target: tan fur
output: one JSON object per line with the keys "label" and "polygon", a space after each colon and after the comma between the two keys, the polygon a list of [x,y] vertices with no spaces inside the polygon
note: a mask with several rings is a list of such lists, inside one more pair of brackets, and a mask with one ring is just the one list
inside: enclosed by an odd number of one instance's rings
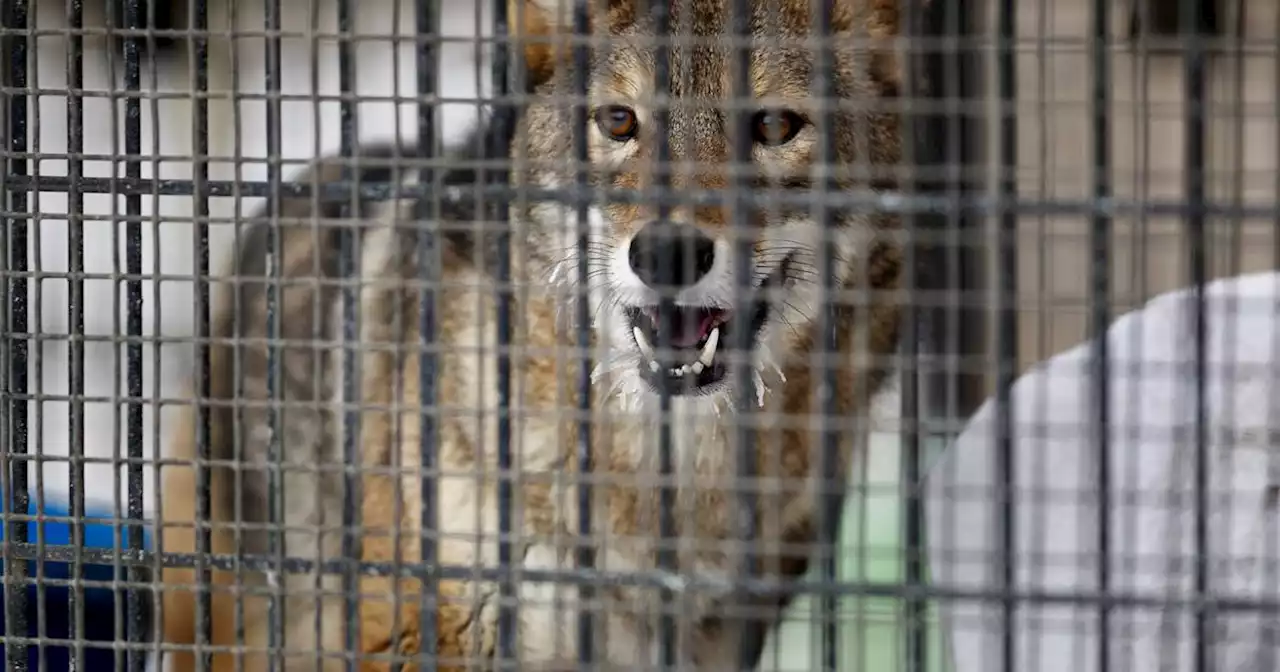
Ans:
{"label": "tan fur", "polygon": [[538,10],[529,0],[507,0],[509,22],[521,28],[513,32],[513,39],[517,45],[523,43],[523,52],[530,85],[536,87],[550,78],[554,71],[556,61],[563,56],[565,50],[557,44],[563,40],[555,40],[554,29],[546,13]]}
{"label": "tan fur", "polygon": [[[251,301],[241,309],[242,323],[236,324],[234,294],[229,283],[214,285],[212,334],[217,341],[210,348],[210,396],[222,404],[211,407],[210,442],[214,465],[209,471],[211,535],[211,553],[227,556],[250,545],[235,535],[235,521],[245,518],[231,504],[238,499],[252,501],[237,488],[236,465],[228,461],[233,450],[235,420],[227,401],[234,399],[236,376],[246,377],[245,393],[259,403],[266,399],[265,346],[234,349],[229,339],[266,336],[266,283],[243,283]],[[266,647],[267,598],[236,595],[240,585],[264,591],[265,579],[261,574],[214,570],[210,603],[213,647]],[[283,278],[304,281],[322,276],[318,255],[334,252],[316,238],[336,213],[325,213],[310,199],[285,199],[280,206],[280,242],[284,257]],[[197,573],[188,567],[163,570],[159,640],[179,648],[165,655],[171,670],[197,669],[189,647],[195,642]],[[162,493],[160,549],[168,553],[196,553],[196,537],[192,523],[196,518],[197,470],[186,464],[171,464],[161,468]],[[315,319],[325,318],[334,291],[316,292],[316,285],[304,283],[281,288],[279,296],[283,337],[304,341],[325,330]],[[547,81],[553,69],[553,55],[548,37],[552,29],[542,12],[520,7],[529,0],[508,0],[512,21],[521,20],[518,36],[528,39],[524,52],[530,86]],[[197,455],[198,410],[193,406],[185,408],[168,434],[167,459],[178,463],[193,463]],[[306,376],[319,359],[320,346],[280,348],[284,371]],[[330,161],[295,179],[318,186],[340,178],[341,165]],[[292,604],[290,621],[298,624],[309,619],[311,603]],[[238,642],[235,627],[238,602],[242,603],[247,639]],[[235,669],[237,656],[214,655],[214,670]],[[242,419],[245,428],[258,428],[265,422],[262,412],[250,412]],[[315,475],[293,476],[295,489],[303,492],[316,481]],[[248,669],[266,664],[262,657],[241,657]],[[291,583],[300,590],[310,590],[310,574]],[[241,245],[254,251],[262,245],[259,239]],[[300,415],[292,426],[305,428],[309,421]],[[316,649],[315,644],[293,643],[300,650]],[[186,18],[181,8],[175,14],[179,26]],[[377,491],[365,506],[377,506]],[[243,369],[237,373],[237,353]],[[298,635],[306,637],[308,628],[302,628]],[[236,274],[238,269],[228,268],[227,275]],[[266,552],[263,547],[248,552]]]}
{"label": "tan fur", "polygon": [[[264,339],[268,335],[267,294],[270,275],[260,261],[246,258],[251,254],[265,255],[265,223],[245,230],[240,257],[229,273],[239,276],[238,285],[222,284],[215,287],[210,360],[210,424],[212,553],[233,554],[238,549],[263,555],[269,549],[247,529],[237,541],[234,521],[264,522],[266,515],[262,466],[265,462],[267,416],[260,403],[268,400],[266,346],[261,340],[237,343],[230,339]],[[326,274],[321,267],[333,266],[333,245],[316,243],[333,234],[335,221],[325,217],[311,199],[286,199],[281,202],[278,243],[283,265],[279,274],[284,280],[278,293],[281,337],[294,345],[278,348],[283,379],[282,400],[317,403],[327,396],[323,388],[309,389],[324,361],[322,345],[328,331],[323,306],[333,302],[334,286],[319,283]],[[196,468],[183,464],[163,467],[162,547],[165,552],[195,552]],[[171,568],[163,573],[163,641],[172,644],[192,644],[195,636],[195,572],[187,568]],[[253,572],[212,571],[214,587],[211,599],[212,645],[235,645],[236,600],[232,587],[264,588],[263,576]],[[304,443],[313,451],[325,429],[321,409],[292,409],[282,413],[283,444],[289,448],[288,463],[308,466],[325,461],[301,450]],[[334,479],[295,469],[284,479],[290,495],[285,510],[314,510],[317,490]],[[198,410],[189,405],[169,437],[169,459],[193,461],[197,454]],[[266,604],[262,598],[244,599],[244,622],[250,646],[265,646]],[[258,403],[242,411],[243,443],[237,455],[236,420],[229,402],[236,399],[236,381],[242,382],[246,401]],[[341,165],[325,163],[303,179],[318,186],[341,178]],[[174,659],[175,670],[193,669],[194,659],[182,651]],[[215,670],[231,664],[230,656],[215,656]],[[285,584],[299,590],[310,588],[302,580]],[[307,543],[293,534],[293,546]],[[243,305],[235,305],[238,286]]]}
{"label": "tan fur", "polygon": [[[423,527],[437,540],[438,564],[451,568],[497,567],[497,378],[494,281],[481,266],[444,243],[436,302],[438,407],[424,407],[419,382],[418,288],[404,281],[419,277],[412,237],[382,221],[364,239],[359,370],[360,424],[362,560],[381,563],[419,562]],[[577,332],[565,277],[572,279],[572,207],[538,203],[513,206],[511,450],[515,464],[513,547],[521,661],[526,668],[550,669],[575,660],[577,588],[520,580],[519,570],[572,571],[575,543],[595,547],[597,568],[610,574],[654,570],[658,532],[656,412],[646,396],[638,407],[609,383],[632,374],[619,368],[592,387],[593,536],[577,539]],[[816,540],[814,478],[822,445],[813,423],[822,411],[814,397],[823,370],[813,356],[816,314],[801,311],[789,328],[770,325],[762,343],[776,364],[756,418],[758,552],[765,577],[796,577],[805,571]],[[882,100],[896,96],[899,70],[887,39],[897,34],[897,9],[890,0],[834,0],[840,108],[835,126],[839,185],[852,189],[889,184],[900,157],[898,119]],[[672,424],[679,480],[674,518],[681,540],[677,573],[717,585],[740,578],[741,549],[735,548],[737,418],[724,395],[705,401],[674,401],[677,418],[697,425]],[[900,276],[894,217],[839,214],[837,344],[834,402],[837,418],[862,415],[888,370],[854,357],[890,354],[897,340],[897,309],[889,296]],[[435,632],[423,633],[419,616],[429,589],[416,579],[366,576],[360,582],[358,645],[362,654],[415,654],[432,638],[444,670],[457,670],[495,652],[498,586],[485,580],[438,580]],[[688,188],[723,188],[730,145],[721,127],[709,122],[729,97],[722,53],[673,49],[675,81],[677,102],[702,103],[711,115],[672,109],[672,155],[681,165],[672,182]],[[726,590],[677,591],[675,608],[682,665],[705,670],[733,667],[745,629],[742,611],[769,626],[788,598],[746,599]],[[562,95],[570,84],[570,61],[546,56],[553,66],[521,120],[513,150],[513,183],[547,186],[571,185],[572,132]],[[657,664],[651,623],[660,604],[655,589],[606,582],[599,587],[595,650],[607,670]],[[617,52],[589,77],[593,102],[621,98],[644,114],[652,80],[643,4],[613,0],[592,20],[594,34],[622,37],[640,45]],[[757,93],[807,112],[807,58],[803,48],[770,49],[756,53],[750,79]],[[650,136],[622,149],[590,135],[594,180],[612,187],[645,187],[654,149]],[[812,129],[785,148],[758,148],[752,153],[765,187],[806,179],[821,140]],[[778,10],[753,28],[764,41],[808,34],[810,0],[753,0],[752,7]],[[656,214],[646,205],[607,205],[594,211],[604,224],[595,245],[612,251]],[[675,28],[713,38],[727,29],[727,0],[685,0],[673,14]],[[347,623],[339,603],[324,607],[321,642],[309,641],[309,626],[288,634],[289,649],[340,652]],[[166,594],[166,642],[191,642],[190,594]],[[724,240],[731,218],[720,208],[676,208],[671,216]],[[214,593],[214,645],[233,646],[232,595]],[[166,475],[166,523],[192,520],[190,509],[168,508],[169,492],[193,492],[190,469]],[[421,474],[422,413],[437,420],[436,474]],[[778,212],[755,212],[756,254],[777,247]],[[556,0],[530,0],[535,25],[563,34],[568,14],[551,11]],[[593,361],[601,362],[622,346],[607,325],[593,331]],[[246,611],[259,616],[244,645],[265,645],[265,606],[246,600]],[[856,436],[846,421],[839,426],[840,473],[846,473]],[[435,483],[438,521],[420,520],[423,481]],[[361,670],[419,669],[413,661],[399,668],[381,656],[361,661]],[[165,532],[165,550],[191,549],[192,536]],[[232,535],[214,533],[214,552],[233,552]],[[795,291],[814,289],[813,271],[799,274]],[[313,610],[289,615],[288,625],[312,624]],[[166,585],[190,579],[189,570],[166,573]],[[262,655],[249,655],[243,669],[264,669]],[[339,426],[330,426],[324,442],[340,445]],[[214,669],[232,669],[233,656],[218,656]],[[295,669],[312,669],[315,658],[298,656]],[[611,310],[610,303],[593,298],[593,313]],[[215,500],[229,486],[215,473]],[[342,669],[342,660],[329,657],[322,669]],[[233,585],[231,575],[215,573],[219,586]],[[235,520],[232,512],[214,510],[215,520]]]}

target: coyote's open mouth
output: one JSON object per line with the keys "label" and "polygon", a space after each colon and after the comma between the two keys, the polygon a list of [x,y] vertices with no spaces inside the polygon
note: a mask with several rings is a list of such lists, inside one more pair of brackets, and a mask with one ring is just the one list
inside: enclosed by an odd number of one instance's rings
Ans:
{"label": "coyote's open mouth", "polygon": [[[733,310],[697,305],[673,305],[670,315],[667,347],[659,349],[661,318],[658,305],[626,308],[633,337],[641,354],[640,375],[656,389],[666,388],[674,395],[695,393],[720,382],[729,371],[722,354],[737,342],[731,331],[734,325]],[[759,335],[770,316],[769,290],[785,283],[790,262],[789,257],[747,297],[749,348],[755,349]]]}

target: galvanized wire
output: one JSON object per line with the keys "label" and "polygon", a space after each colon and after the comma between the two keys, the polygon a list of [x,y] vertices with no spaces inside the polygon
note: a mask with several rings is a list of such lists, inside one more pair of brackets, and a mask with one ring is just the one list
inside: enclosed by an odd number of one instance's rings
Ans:
{"label": "galvanized wire", "polygon": [[[26,644],[12,645],[13,639],[28,632],[27,565],[12,553],[12,545],[26,543],[28,539],[25,517],[30,506],[26,455],[28,451],[28,341],[15,335],[28,333],[28,286],[25,274],[27,270],[28,224],[26,219],[12,214],[27,212],[28,194],[11,192],[10,181],[28,175],[27,161],[11,154],[5,162],[4,187],[5,226],[4,269],[9,275],[5,284],[4,305],[9,306],[4,325],[8,338],[4,385],[7,398],[4,428],[6,461],[0,467],[4,476],[2,504],[6,522],[4,551],[5,567],[5,626],[7,667],[18,672],[25,672],[29,663]],[[5,52],[5,83],[13,87],[6,112],[8,151],[16,154],[28,152],[28,107],[30,100],[25,92],[28,78],[28,41],[25,36],[29,21],[27,0],[14,0],[0,10],[8,37]]]}
{"label": "galvanized wire", "polygon": [[[1095,0],[1083,44],[1090,81],[1082,112],[1089,179],[1085,196],[1032,193],[1020,184],[1028,144],[1021,130],[1020,21],[1031,5],[994,0],[991,26],[974,25],[980,2],[915,3],[904,13],[909,41],[923,45],[910,59],[903,119],[909,178],[896,190],[840,190],[830,173],[807,195],[757,194],[743,165],[751,162],[750,107],[725,107],[735,177],[726,193],[694,188],[672,190],[669,137],[674,59],[665,39],[656,49],[653,112],[658,170],[644,189],[625,191],[594,186],[588,171],[589,0],[572,2],[573,186],[551,189],[512,186],[506,158],[525,86],[509,38],[523,22],[504,0],[494,0],[491,124],[481,160],[464,167],[481,176],[479,185],[447,185],[437,124],[440,1],[416,0],[416,136],[412,180],[358,181],[355,0],[338,0],[341,155],[351,164],[343,181],[292,185],[285,162],[268,160],[265,182],[210,180],[209,147],[207,0],[191,5],[191,29],[171,32],[191,41],[194,59],[193,180],[142,178],[143,56],[156,48],[156,3],[126,0],[120,19],[124,67],[123,140],[124,177],[87,178],[84,117],[84,41],[82,0],[69,2],[66,176],[33,175],[30,131],[29,21],[27,0],[12,0],[3,7],[5,116],[3,297],[5,350],[3,389],[6,661],[11,669],[26,669],[30,644],[49,646],[54,638],[29,636],[28,561],[71,563],[70,579],[60,584],[37,570],[39,603],[46,585],[69,586],[71,625],[66,641],[80,670],[87,666],[86,592],[102,586],[83,577],[90,564],[112,564],[125,610],[115,666],[140,671],[147,639],[146,579],[163,567],[194,567],[202,587],[196,599],[196,647],[200,669],[211,667],[211,571],[326,572],[341,574],[346,602],[345,647],[355,653],[360,643],[357,592],[362,574],[413,578],[424,583],[418,612],[422,667],[435,664],[440,580],[492,581],[499,589],[495,655],[506,666],[520,648],[518,581],[545,580],[577,588],[576,660],[584,670],[599,663],[600,622],[589,607],[608,587],[635,586],[659,592],[663,606],[655,631],[661,665],[679,663],[679,603],[687,590],[719,590],[760,602],[799,592],[818,598],[818,669],[839,669],[843,598],[885,596],[903,599],[903,665],[911,672],[927,670],[947,656],[929,637],[933,608],[945,601],[993,602],[1001,610],[999,665],[1017,669],[1019,610],[1028,605],[1081,604],[1098,616],[1097,672],[1118,667],[1117,610],[1136,606],[1194,611],[1195,671],[1214,669],[1217,620],[1226,613],[1280,614],[1280,600],[1223,597],[1210,570],[1211,474],[1204,287],[1213,274],[1214,219],[1275,218],[1275,204],[1219,199],[1210,187],[1212,51],[1204,37],[1222,29],[1197,1],[1181,0],[1184,165],[1178,197],[1128,197],[1116,159],[1115,48],[1110,3]],[[835,317],[834,252],[821,254],[823,305],[814,357],[823,367],[814,469],[818,500],[816,577],[784,583],[760,577],[758,505],[757,405],[749,363],[732,371],[741,415],[734,438],[739,516],[733,528],[745,579],[730,586],[702,576],[674,583],[678,525],[671,390],[661,388],[657,442],[661,483],[656,572],[599,572],[591,543],[573,547],[572,571],[517,571],[522,543],[512,412],[517,403],[510,348],[518,340],[513,256],[522,253],[508,226],[508,204],[515,198],[558,202],[573,212],[578,241],[578,283],[588,285],[589,207],[611,202],[652,205],[663,223],[678,206],[717,205],[733,212],[739,301],[750,300],[751,211],[781,205],[805,207],[829,230],[838,211],[901,215],[906,275],[897,296],[903,306],[901,437],[901,583],[839,581],[840,508],[851,495],[835,489],[839,437],[860,420],[836,417]],[[277,259],[267,293],[270,424],[270,543],[264,555],[211,553],[209,352],[210,197],[269,197],[267,256],[280,257],[280,199],[293,196],[340,204],[340,218],[351,218],[355,202],[403,198],[429,205],[431,224],[452,204],[471,203],[493,233],[497,315],[497,564],[489,569],[440,566],[441,421],[439,268],[445,226],[413,222],[420,291],[417,312],[421,490],[420,562],[377,563],[360,559],[361,461],[357,381],[359,288],[349,282],[342,285],[343,476],[342,558],[288,558],[284,545],[280,273]],[[1194,343],[1195,563],[1192,596],[1153,597],[1124,589],[1108,560],[1124,541],[1110,516],[1122,475],[1111,466],[1115,364],[1105,335],[1116,314],[1116,234],[1123,218],[1179,217],[1189,242],[1183,259],[1198,307],[1184,335]],[[1021,241],[1027,218],[1072,217],[1081,222],[1091,256],[1085,277],[1091,372],[1089,447],[1096,464],[1096,501],[1096,588],[1076,592],[1019,588],[1019,572],[1040,560],[1020,554],[1015,499],[1024,447],[1016,441],[1013,384],[1022,370],[1026,277]],[[143,196],[192,196],[196,231],[193,275],[158,279],[195,281],[196,552],[161,556],[144,549],[143,354],[143,262]],[[86,548],[85,457],[84,407],[101,400],[85,392],[85,282],[109,277],[84,271],[84,227],[103,218],[84,211],[89,193],[124,197],[124,271],[108,276],[125,286],[124,355],[126,455],[111,458],[127,471],[127,504],[112,523],[126,536],[108,551]],[[995,409],[994,489],[983,495],[997,503],[996,589],[959,589],[926,572],[923,483],[930,475],[926,445],[950,429],[941,418],[966,418],[991,393]],[[69,401],[70,452],[69,463],[72,542],[64,547],[30,541],[31,497],[28,416],[32,402]],[[590,333],[576,335],[575,532],[586,541],[602,526],[594,478]],[[36,274],[27,258],[36,193],[67,194],[68,272]],[[261,38],[266,46],[267,155],[283,154],[281,0],[267,0]],[[820,49],[814,62],[818,164],[836,162],[833,55]],[[67,335],[32,333],[27,292],[51,277],[71,287]],[[62,338],[70,345],[68,394],[50,395],[28,389],[31,348]],[[347,226],[341,234],[340,278],[359,278],[359,232]],[[734,99],[749,97],[750,52],[739,48],[729,74]],[[817,43],[831,40],[832,3],[817,3],[811,31]],[[269,602],[274,649],[288,620],[280,588]],[[732,36],[746,42],[751,2],[734,0]],[[660,36],[679,23],[662,0],[647,8]],[[577,325],[592,318],[585,290],[572,308]],[[744,640],[739,665],[749,669],[760,644]],[[670,349],[669,319],[659,321],[658,348]],[[978,97],[990,94],[994,108],[976,113]],[[739,328],[737,352],[748,351],[748,330]],[[674,301],[663,295],[658,313],[670,316]],[[994,78],[980,77],[983,48]]]}
{"label": "galvanized wire", "polygon": [[[142,267],[141,196],[133,195],[125,197],[127,222],[125,226],[126,254],[125,273],[132,277],[126,283],[127,323],[125,332],[131,341],[126,349],[127,365],[127,451],[130,462],[127,472],[127,546],[131,551],[140,552],[144,549],[143,510],[143,383],[142,336],[144,303],[141,281]],[[130,567],[124,577],[128,584],[125,641],[142,643],[147,637],[142,588],[145,575],[140,567]],[[134,95],[125,100],[124,118],[125,136],[124,151],[126,156],[125,175],[131,179],[141,179],[141,100]],[[141,39],[127,36],[123,42],[125,91],[135,93],[141,90]],[[146,18],[139,11],[139,0],[127,0],[124,7],[123,28],[131,30],[140,28]],[[145,670],[145,658],[140,652],[128,651],[124,661],[117,655],[116,666],[134,672]],[[154,13],[155,3],[148,3],[148,9]]]}

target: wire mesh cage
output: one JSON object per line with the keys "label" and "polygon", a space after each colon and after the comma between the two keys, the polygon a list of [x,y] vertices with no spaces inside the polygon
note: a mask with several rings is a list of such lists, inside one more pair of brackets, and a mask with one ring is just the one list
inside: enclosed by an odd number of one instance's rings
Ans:
{"label": "wire mesh cage", "polygon": [[1277,524],[1271,381],[1278,369],[1276,246],[1280,10],[1266,0],[448,0],[9,0],[3,4],[3,416],[4,654],[6,669],[461,669],[465,667],[858,670],[918,672],[1276,669]]}

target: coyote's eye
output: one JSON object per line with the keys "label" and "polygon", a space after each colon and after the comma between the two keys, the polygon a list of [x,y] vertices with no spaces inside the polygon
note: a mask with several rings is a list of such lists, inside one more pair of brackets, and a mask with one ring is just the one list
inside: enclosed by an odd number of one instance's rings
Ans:
{"label": "coyote's eye", "polygon": [[614,141],[625,142],[635,137],[638,129],[638,120],[633,109],[621,106],[609,106],[598,109],[595,114],[595,122],[602,133]]}
{"label": "coyote's eye", "polygon": [[755,114],[752,120],[752,132],[754,141],[765,146],[778,146],[786,144],[795,138],[804,125],[804,121],[799,114],[789,110],[783,110],[776,112],[760,111]]}

